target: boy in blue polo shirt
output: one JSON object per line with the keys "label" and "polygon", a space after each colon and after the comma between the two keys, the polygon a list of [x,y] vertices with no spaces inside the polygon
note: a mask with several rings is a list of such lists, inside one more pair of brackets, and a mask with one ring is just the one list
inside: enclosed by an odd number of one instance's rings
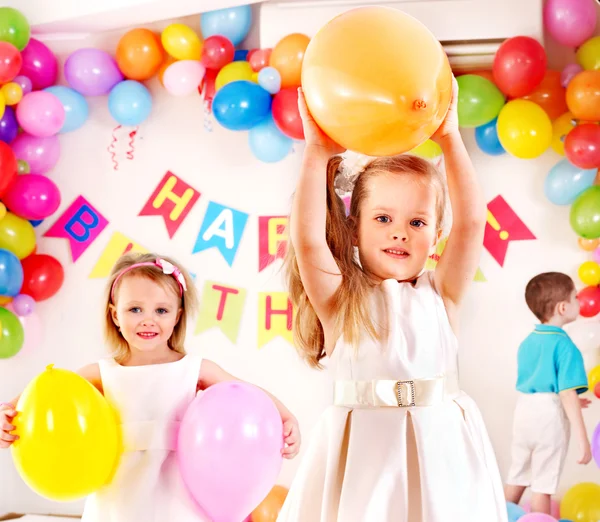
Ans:
{"label": "boy in blue polo shirt", "polygon": [[571,428],[579,445],[580,456],[578,460],[579,464],[588,464],[591,459],[591,450],[582,415],[581,409],[587,407],[589,400],[579,398],[578,394],[588,391],[588,383],[581,353],[562,327],[576,319],[580,311],[575,286],[571,278],[564,273],[550,272],[536,275],[526,286],[525,299],[530,309],[541,322],[519,347],[517,389],[520,392],[515,411],[513,430],[512,461],[505,490],[506,500],[518,504],[526,488],[532,487],[531,511],[550,514],[551,495],[556,493],[568,447]]}

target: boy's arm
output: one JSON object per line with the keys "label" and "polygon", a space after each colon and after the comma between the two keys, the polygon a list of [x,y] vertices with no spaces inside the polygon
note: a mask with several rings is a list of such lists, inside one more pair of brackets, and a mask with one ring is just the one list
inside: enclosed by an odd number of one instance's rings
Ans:
{"label": "boy's arm", "polygon": [[583,419],[581,408],[581,404],[576,389],[559,391],[560,398],[580,449],[580,457],[577,463],[584,464],[588,464],[592,459],[590,444]]}

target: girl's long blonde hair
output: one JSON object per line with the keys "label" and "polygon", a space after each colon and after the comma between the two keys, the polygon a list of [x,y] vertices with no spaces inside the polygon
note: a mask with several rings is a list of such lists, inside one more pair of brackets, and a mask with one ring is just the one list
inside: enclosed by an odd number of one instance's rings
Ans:
{"label": "girl's long blonde hair", "polygon": [[[334,331],[344,337],[345,341],[356,346],[362,333],[366,331],[372,338],[377,338],[377,331],[370,315],[367,296],[374,284],[360,266],[354,248],[355,227],[359,220],[362,203],[368,192],[368,179],[381,174],[412,175],[421,177],[424,182],[433,183],[437,193],[436,207],[437,229],[442,229],[446,205],[446,186],[443,177],[430,161],[411,155],[375,158],[358,177],[353,188],[348,216],[343,202],[335,190],[335,179],[338,174],[342,160],[342,156],[334,156],[329,159],[327,167],[327,201],[326,240],[342,277],[342,281],[333,299],[333,309],[337,310]],[[321,368],[320,360],[326,356],[324,333],[322,326],[309,300],[301,279],[295,251],[290,241],[285,263],[290,298],[296,309],[293,332],[295,346],[310,366]]]}
{"label": "girl's long blonde hair", "polygon": [[[104,329],[105,337],[112,349],[112,355],[116,361],[120,363],[126,360],[130,353],[130,347],[113,320],[111,306],[117,303],[112,303],[111,296],[114,282],[123,271],[134,265],[141,263],[153,263],[158,259],[162,259],[177,267],[184,277],[187,289],[183,293],[180,305],[182,312],[179,320],[175,326],[168,343],[170,349],[181,354],[185,354],[184,344],[188,320],[192,319],[197,309],[198,301],[197,291],[189,273],[178,262],[167,256],[161,256],[151,253],[127,253],[119,258],[113,267],[106,288],[105,324]],[[165,274],[160,267],[152,265],[146,265],[133,268],[122,275],[118,280],[114,289],[115,300],[118,300],[118,290],[123,280],[132,276],[143,277],[172,290],[177,295],[181,294],[179,284],[173,275]]]}

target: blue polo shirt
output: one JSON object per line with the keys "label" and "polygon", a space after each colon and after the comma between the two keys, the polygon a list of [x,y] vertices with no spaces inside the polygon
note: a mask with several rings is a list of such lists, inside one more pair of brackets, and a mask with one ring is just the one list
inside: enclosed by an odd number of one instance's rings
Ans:
{"label": "blue polo shirt", "polygon": [[543,324],[538,324],[535,329],[521,344],[518,351],[518,367],[517,390],[523,393],[558,393],[565,390],[574,389],[580,394],[588,390],[588,382],[581,353],[565,331],[561,328]]}

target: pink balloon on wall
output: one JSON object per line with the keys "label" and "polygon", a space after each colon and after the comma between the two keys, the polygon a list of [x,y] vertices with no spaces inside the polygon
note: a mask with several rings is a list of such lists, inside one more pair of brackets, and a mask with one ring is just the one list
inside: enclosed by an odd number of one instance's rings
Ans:
{"label": "pink balloon on wall", "polygon": [[30,167],[30,171],[40,174],[44,174],[53,168],[56,164],[60,156],[60,144],[58,136],[44,137],[37,137],[22,133],[10,144],[17,159],[26,161]]}
{"label": "pink balloon on wall", "polygon": [[9,188],[3,199],[6,206],[15,214],[28,220],[41,220],[53,214],[59,207],[61,200],[60,191],[54,182],[49,178],[43,175],[37,174],[30,174],[26,175],[18,176]]}
{"label": "pink balloon on wall", "polygon": [[58,63],[56,58],[52,51],[44,44],[32,37],[27,45],[21,53],[23,62],[19,75],[30,78],[33,90],[40,90],[55,84],[58,73]]}
{"label": "pink balloon on wall", "polygon": [[547,0],[544,6],[544,24],[551,35],[556,41],[563,45],[573,47],[578,47],[588,39],[593,36],[597,22],[595,6],[593,0]]}
{"label": "pink balloon on wall", "polygon": [[53,94],[49,92],[37,91],[25,95],[17,107],[16,115],[17,119],[23,130],[33,136],[40,137],[48,137],[57,134],[61,129],[65,120],[65,110],[60,100]]}

